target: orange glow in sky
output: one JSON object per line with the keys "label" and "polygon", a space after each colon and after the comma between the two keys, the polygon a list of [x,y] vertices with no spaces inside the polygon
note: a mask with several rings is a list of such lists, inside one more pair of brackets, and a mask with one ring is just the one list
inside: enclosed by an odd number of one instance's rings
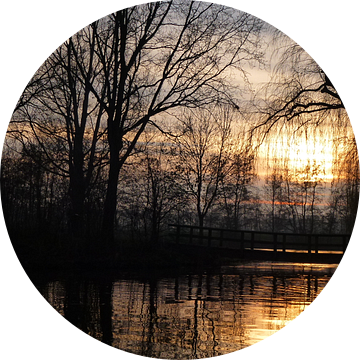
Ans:
{"label": "orange glow in sky", "polygon": [[259,175],[264,176],[269,175],[275,169],[281,171],[285,169],[290,176],[299,180],[310,181],[330,182],[333,178],[334,148],[333,150],[334,139],[330,132],[323,132],[314,130],[314,133],[291,133],[281,132],[277,135],[269,136],[267,140],[261,145],[259,156]]}

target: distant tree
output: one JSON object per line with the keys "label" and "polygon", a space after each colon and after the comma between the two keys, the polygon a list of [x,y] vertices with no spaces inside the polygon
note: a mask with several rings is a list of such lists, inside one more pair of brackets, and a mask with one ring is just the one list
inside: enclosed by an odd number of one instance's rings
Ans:
{"label": "distant tree", "polygon": [[284,178],[285,182],[286,194],[285,199],[287,207],[290,229],[296,233],[313,233],[315,228],[315,220],[316,216],[319,211],[318,206],[320,189],[322,185],[322,180],[318,173],[320,168],[315,162],[313,163],[308,162],[302,169],[296,169],[294,172],[290,169],[285,169],[285,173]]}
{"label": "distant tree", "polygon": [[211,207],[213,207],[220,194],[220,187],[229,169],[231,137],[232,114],[229,108],[222,109],[202,110],[184,112],[181,122],[179,132],[181,135],[176,138],[179,154],[178,170],[183,177],[183,181],[187,194],[193,202],[196,209],[199,227],[203,227],[205,218]]}
{"label": "distant tree", "polygon": [[146,197],[145,180],[141,170],[143,166],[143,159],[133,159],[129,165],[125,165],[124,170],[120,175],[119,182],[120,185],[118,191],[118,202],[115,231],[116,234],[121,233],[121,245],[125,244],[130,241],[133,242],[145,242],[147,239],[147,227],[145,205],[146,207]]}
{"label": "distant tree", "polygon": [[341,201],[343,199],[343,195],[340,190],[342,189],[337,186],[332,186],[331,191],[327,205],[326,211],[323,215],[323,224],[324,232],[331,234],[339,232],[346,232],[342,224],[342,218],[341,214],[342,210]]}
{"label": "distant tree", "polygon": [[[2,158],[1,185],[1,196],[5,219],[9,233],[15,245],[24,238],[43,239],[52,236],[56,236],[59,232],[64,231],[64,226],[66,223],[66,213],[64,206],[68,184],[66,179],[60,178],[45,169],[41,164],[46,162],[44,155],[39,146],[34,146],[26,151],[21,151],[15,156],[5,145]],[[27,248],[35,247],[38,241],[31,243],[27,243]]]}
{"label": "distant tree", "polygon": [[334,140],[334,158],[333,171],[334,175],[331,186],[330,207],[328,217],[337,219],[339,230],[346,233],[351,233],[354,225],[356,216],[358,209],[360,179],[359,160],[359,156],[355,138],[349,122],[345,121],[337,129],[338,133]]}
{"label": "distant tree", "polygon": [[9,129],[8,136],[20,143],[24,151],[31,157],[31,148],[35,145],[42,153],[43,161],[37,163],[57,176],[69,178],[69,193],[70,202],[69,221],[73,235],[80,238],[83,234],[84,228],[85,204],[88,199],[92,187],[96,180],[103,165],[106,154],[106,146],[100,142],[104,135],[103,117],[104,111],[103,106],[95,101],[90,91],[93,86],[97,86],[103,95],[103,86],[97,82],[99,62],[95,55],[95,37],[96,25],[94,24],[76,34],[57,49],[44,63],[33,77],[21,98],[12,118]]}
{"label": "distant tree", "polygon": [[251,208],[250,203],[253,199],[253,194],[250,186],[255,177],[255,154],[251,145],[247,140],[245,128],[238,122],[234,122],[230,142],[230,148],[228,151],[227,167],[225,175],[221,178],[220,197],[220,206],[225,213],[225,222],[229,228],[238,229],[247,225],[247,220],[246,212]]}
{"label": "distant tree", "polygon": [[[274,167],[271,173],[265,179],[264,191],[265,193],[265,200],[269,201],[270,209],[269,213],[270,217],[270,227],[271,231],[276,232],[283,230],[284,209],[286,205],[284,197],[285,188],[285,184],[284,179],[282,172],[278,167]],[[265,207],[267,209],[267,203]]]}
{"label": "distant tree", "polygon": [[174,211],[180,206],[185,207],[186,199],[186,194],[180,182],[180,175],[177,170],[176,155],[175,150],[171,143],[165,141],[158,136],[151,139],[151,144],[148,143],[142,162],[143,171],[142,175],[146,178],[144,186],[146,203],[144,207],[150,221],[150,237],[151,241],[156,243],[159,239],[164,223],[164,219],[170,219]]}

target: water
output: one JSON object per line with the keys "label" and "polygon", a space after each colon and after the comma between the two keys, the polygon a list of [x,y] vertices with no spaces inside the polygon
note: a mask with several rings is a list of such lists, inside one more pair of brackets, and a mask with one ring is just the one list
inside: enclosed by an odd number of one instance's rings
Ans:
{"label": "water", "polygon": [[41,293],[56,310],[74,325],[93,337],[114,347],[144,356],[172,359],[210,357],[235,351],[254,344],[279,330],[306,309],[325,286],[336,268],[336,265],[259,262],[248,262],[238,265],[221,267],[216,269],[194,271],[173,275],[156,274],[102,273],[90,273],[73,276],[57,275],[47,279],[40,277],[32,278]]}

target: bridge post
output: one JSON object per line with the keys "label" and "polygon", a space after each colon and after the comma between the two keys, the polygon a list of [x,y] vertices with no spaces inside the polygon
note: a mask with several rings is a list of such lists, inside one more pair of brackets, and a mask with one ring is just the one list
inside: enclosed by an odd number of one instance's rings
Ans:
{"label": "bridge post", "polygon": [[311,236],[312,235],[308,235],[308,253],[311,254],[312,247]]}
{"label": "bridge post", "polygon": [[240,248],[242,255],[244,251],[244,231],[241,231],[240,242]]}
{"label": "bridge post", "polygon": [[316,234],[315,239],[315,253],[318,254],[318,237]]}
{"label": "bridge post", "polygon": [[254,237],[255,233],[253,232],[251,232],[251,251],[255,250],[254,249]]}
{"label": "bridge post", "polygon": [[285,254],[286,250],[286,234],[281,235],[283,236],[283,245],[282,243],[283,247],[283,251]]}
{"label": "bridge post", "polygon": [[190,227],[190,244],[193,244],[193,227]]}
{"label": "bridge post", "polygon": [[223,247],[223,237],[224,233],[223,235],[224,232],[222,228],[220,231],[220,247]]}
{"label": "bridge post", "polygon": [[277,250],[277,233],[274,233],[274,251],[276,254]]}

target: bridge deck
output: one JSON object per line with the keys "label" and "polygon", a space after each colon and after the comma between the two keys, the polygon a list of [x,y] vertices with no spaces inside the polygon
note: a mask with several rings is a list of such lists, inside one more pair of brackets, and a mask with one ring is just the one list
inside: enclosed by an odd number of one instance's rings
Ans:
{"label": "bridge deck", "polygon": [[304,259],[298,261],[308,261],[321,258],[335,262],[339,262],[346,249],[350,238],[350,234],[307,234],[279,233],[244,230],[235,230],[185,225],[170,224],[170,235],[168,242],[178,245],[187,246],[190,248],[199,247],[211,249],[217,249],[237,257],[271,259],[277,259],[281,260],[290,259]]}

